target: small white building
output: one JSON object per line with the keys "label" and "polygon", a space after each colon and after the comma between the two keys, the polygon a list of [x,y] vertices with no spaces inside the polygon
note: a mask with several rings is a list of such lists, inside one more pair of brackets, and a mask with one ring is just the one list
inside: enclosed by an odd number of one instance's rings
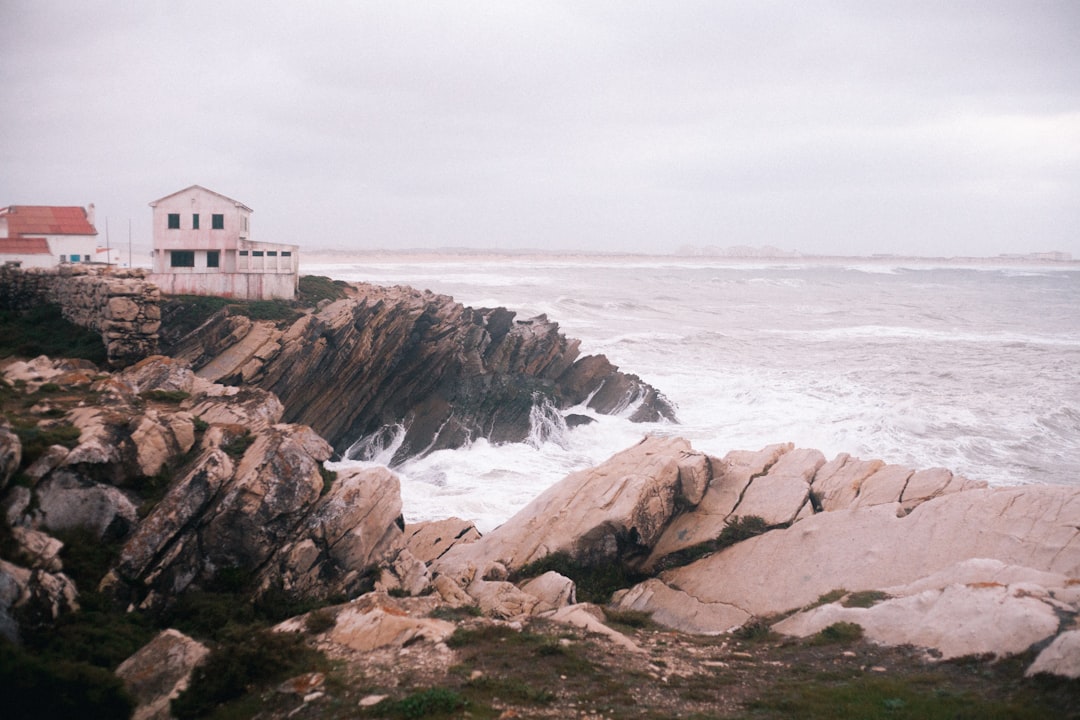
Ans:
{"label": "small white building", "polygon": [[253,211],[244,204],[198,185],[194,185],[150,203],[153,213],[153,254],[152,273],[149,278],[166,294],[214,295],[249,300],[294,299],[297,290],[299,261],[297,245],[256,242],[251,239],[250,218]]}
{"label": "small white building", "polygon": [[95,262],[97,258],[97,231],[94,225],[94,207],[92,203],[87,209],[77,206],[35,206],[17,205],[0,208],[0,263],[17,261],[24,267],[55,267],[62,263],[74,263]]}

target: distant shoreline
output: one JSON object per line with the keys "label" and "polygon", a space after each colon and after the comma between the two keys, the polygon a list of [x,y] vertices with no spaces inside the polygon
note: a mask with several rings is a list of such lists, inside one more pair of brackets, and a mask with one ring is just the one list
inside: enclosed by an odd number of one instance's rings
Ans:
{"label": "distant shoreline", "polygon": [[954,257],[899,256],[895,255],[847,256],[813,255],[783,256],[741,256],[717,254],[666,254],[535,252],[479,250],[450,250],[444,251],[422,250],[328,250],[300,251],[301,271],[305,266],[394,263],[499,262],[562,262],[588,264],[601,263],[610,264],[719,263],[737,265],[872,265],[1033,267],[1067,269],[1080,268],[1080,260],[1065,260],[1026,256]]}

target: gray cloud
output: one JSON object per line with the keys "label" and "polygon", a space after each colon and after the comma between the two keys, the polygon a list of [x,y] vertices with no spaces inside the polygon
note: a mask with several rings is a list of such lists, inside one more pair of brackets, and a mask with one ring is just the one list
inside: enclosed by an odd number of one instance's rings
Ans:
{"label": "gray cloud", "polygon": [[79,3],[15,0],[0,6],[0,73],[9,99],[0,128],[0,204],[98,204],[98,214],[125,228],[131,217],[138,242],[149,240],[149,201],[195,182],[253,206],[255,237],[319,247],[524,247],[661,252],[682,245],[770,244],[810,252],[974,254],[1060,249],[1080,254],[1080,11],[1074,2],[833,2],[343,3]]}

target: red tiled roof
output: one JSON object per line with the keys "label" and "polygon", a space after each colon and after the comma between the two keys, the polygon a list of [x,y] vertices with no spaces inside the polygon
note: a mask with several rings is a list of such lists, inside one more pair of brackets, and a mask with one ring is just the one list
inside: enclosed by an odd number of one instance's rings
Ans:
{"label": "red tiled roof", "polygon": [[21,255],[34,254],[51,254],[50,248],[45,238],[33,238],[22,237],[18,238],[0,238],[0,254],[17,254]]}
{"label": "red tiled roof", "polygon": [[71,207],[55,206],[11,206],[0,210],[0,217],[7,220],[8,236],[13,238],[37,235],[96,235],[97,231],[89,221],[84,208],[76,206]]}

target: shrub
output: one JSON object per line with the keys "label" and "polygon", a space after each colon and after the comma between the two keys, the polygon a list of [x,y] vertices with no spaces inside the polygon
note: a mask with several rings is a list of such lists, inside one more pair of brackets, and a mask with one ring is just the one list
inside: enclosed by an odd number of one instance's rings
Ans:
{"label": "shrub", "polygon": [[267,685],[320,664],[322,656],[306,646],[300,636],[287,633],[277,633],[266,630],[252,632],[248,629],[242,629],[228,636],[193,673],[189,687],[172,702],[172,712],[180,720],[202,717],[222,704],[240,697],[253,688]]}
{"label": "shrub", "polygon": [[147,400],[166,403],[177,404],[189,398],[190,394],[184,391],[176,390],[167,390],[156,389],[142,392],[140,396]]}
{"label": "shrub", "polygon": [[73,324],[62,317],[59,307],[55,305],[44,305],[25,311],[0,311],[0,357],[16,356],[29,358],[44,354],[53,357],[82,358],[100,365],[107,361],[106,350],[100,334]]}
{"label": "shrub", "polygon": [[891,597],[888,593],[876,590],[870,590],[851,593],[842,601],[843,607],[854,608],[868,608],[878,603]]}
{"label": "shrub", "polygon": [[36,720],[40,718],[83,718],[91,720],[129,719],[134,707],[134,703],[117,677],[107,670],[78,662],[49,660],[31,655],[0,637],[0,687],[4,688],[3,697],[3,714],[10,720]]}
{"label": "shrub", "polygon": [[849,643],[861,639],[864,633],[862,626],[856,623],[844,622],[838,622],[830,625],[821,630],[815,637],[815,644]]}
{"label": "shrub", "polygon": [[348,284],[343,281],[336,281],[324,276],[303,275],[299,278],[297,299],[299,303],[306,306],[313,307],[323,300],[334,300],[346,297],[345,288]]}
{"label": "shrub", "polygon": [[62,423],[46,427],[42,427],[32,421],[13,419],[12,426],[19,438],[22,445],[22,466],[28,466],[41,456],[51,445],[60,445],[70,449],[77,446],[81,432],[77,427],[66,423]]}
{"label": "shrub", "polygon": [[255,442],[255,438],[247,429],[243,434],[222,445],[221,449],[232,458],[239,460],[250,446]]}
{"label": "shrub", "polygon": [[603,604],[608,602],[612,594],[617,590],[631,586],[645,579],[645,575],[630,570],[617,561],[611,561],[600,563],[583,563],[572,558],[568,553],[559,551],[546,556],[524,566],[511,576],[512,581],[535,577],[550,571],[554,571],[574,581],[578,601]]}

